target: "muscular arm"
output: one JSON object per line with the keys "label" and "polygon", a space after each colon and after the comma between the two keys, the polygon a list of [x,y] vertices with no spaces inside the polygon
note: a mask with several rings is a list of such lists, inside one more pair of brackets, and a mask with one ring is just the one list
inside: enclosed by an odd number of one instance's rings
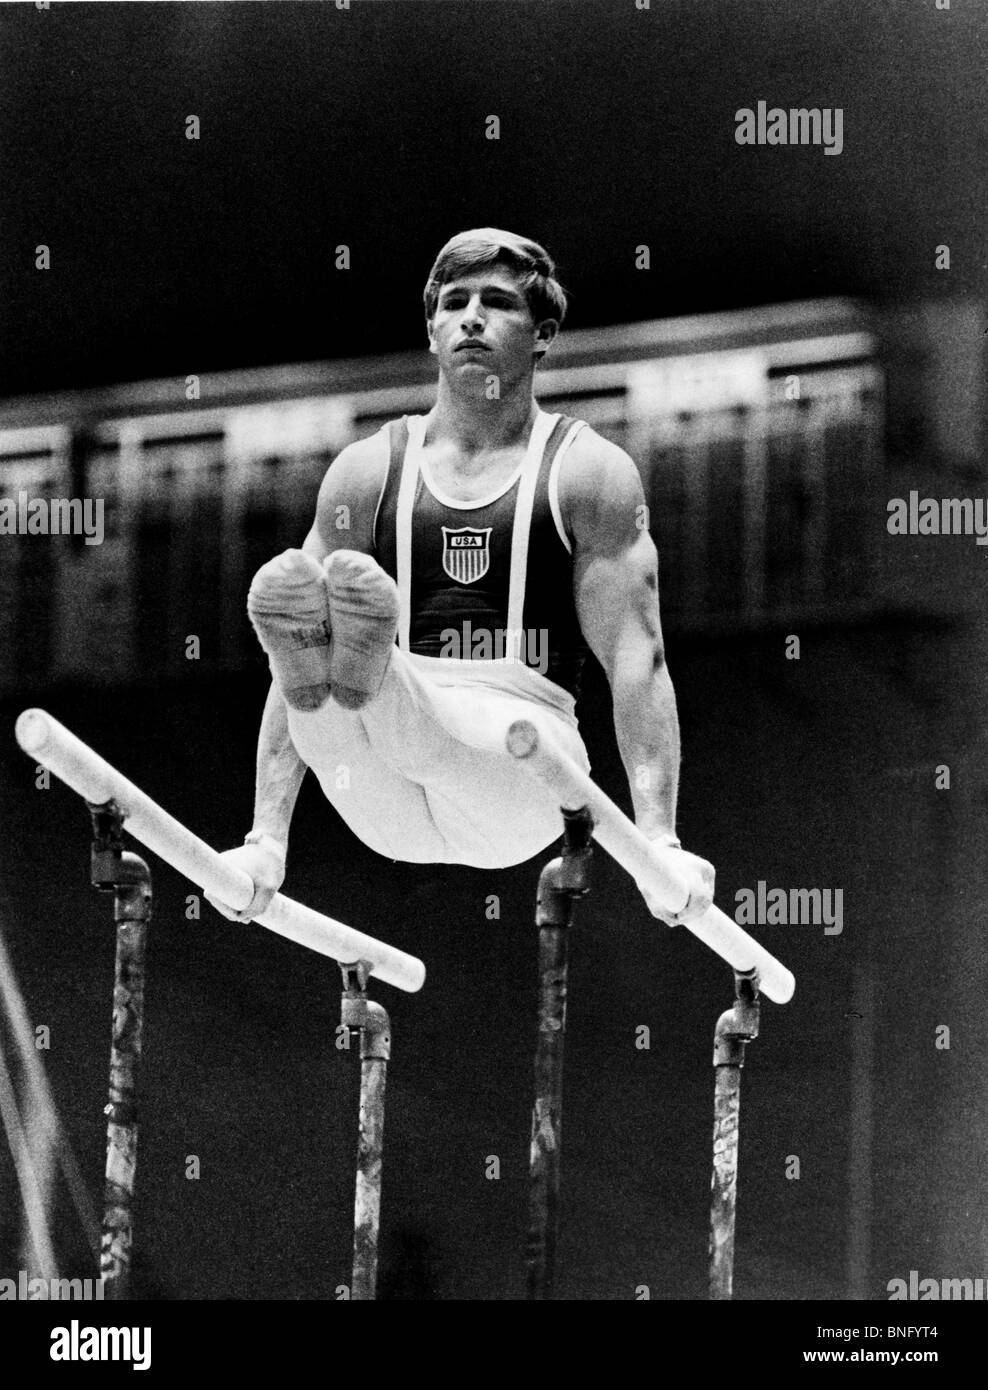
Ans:
{"label": "muscular arm", "polygon": [[643,487],[633,462],[624,451],[588,430],[583,430],[566,456],[559,499],[574,542],[574,590],[578,616],[586,641],[603,667],[612,691],[616,739],[630,785],[636,822],[647,836],[674,835],[680,754],[679,726],[674,692],[665,659],[658,600],[657,552],[646,527]]}
{"label": "muscular arm", "polygon": [[272,681],[262,716],[257,746],[253,834],[267,833],[286,849],[293,812],[306,769],[290,738],[285,701],[276,684]]}

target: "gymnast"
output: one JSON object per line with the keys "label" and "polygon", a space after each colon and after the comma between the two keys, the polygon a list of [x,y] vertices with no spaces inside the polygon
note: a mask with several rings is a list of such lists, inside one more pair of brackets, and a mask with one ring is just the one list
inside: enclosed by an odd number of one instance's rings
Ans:
{"label": "gymnast", "polygon": [[534,398],[534,369],[550,349],[565,315],[566,297],[544,248],[520,235],[486,227],[458,234],[441,249],[424,292],[429,349],[439,363],[438,393],[433,410],[394,421],[342,450],[321,482],[313,525],[301,548],[288,550],[261,566],[249,589],[248,612],[273,674],[259,734],[253,826],[244,844],[222,855],[250,876],[256,893],[242,912],[209,898],[224,915],[247,922],[264,910],[284,879],[290,821],[306,767],[312,768],[327,798],[362,842],[389,859],[501,868],[528,860],[561,835],[559,802],[505,754],[503,730],[538,705],[560,744],[585,772],[590,766],[574,710],[587,649],[600,661],[611,687],[617,743],[628,778],[636,823],[646,837],[670,848],[690,896],[678,915],[663,910],[645,884],[638,884],[653,915],[671,924],[698,919],[712,903],[715,870],[707,861],[683,849],[674,829],[680,754],[676,701],[665,659],[659,611],[656,549],[648,533],[642,485],[632,458],[580,420],[543,412]]}

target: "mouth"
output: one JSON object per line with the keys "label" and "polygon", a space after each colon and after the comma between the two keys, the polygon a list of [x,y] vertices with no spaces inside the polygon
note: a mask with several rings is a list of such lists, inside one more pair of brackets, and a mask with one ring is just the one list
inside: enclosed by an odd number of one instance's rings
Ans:
{"label": "mouth", "polygon": [[459,344],[454,350],[454,352],[469,351],[473,350],[490,351],[489,347],[484,343],[478,340],[469,340]]}

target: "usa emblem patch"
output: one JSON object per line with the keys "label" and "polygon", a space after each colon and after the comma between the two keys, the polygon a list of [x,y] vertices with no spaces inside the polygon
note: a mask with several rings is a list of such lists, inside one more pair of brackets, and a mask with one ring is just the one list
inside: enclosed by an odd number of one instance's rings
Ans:
{"label": "usa emblem patch", "polygon": [[481,578],[488,570],[490,561],[489,540],[492,528],[488,527],[481,530],[466,528],[455,529],[442,526],[444,540],[443,557],[443,570],[455,581],[462,584],[470,584]]}

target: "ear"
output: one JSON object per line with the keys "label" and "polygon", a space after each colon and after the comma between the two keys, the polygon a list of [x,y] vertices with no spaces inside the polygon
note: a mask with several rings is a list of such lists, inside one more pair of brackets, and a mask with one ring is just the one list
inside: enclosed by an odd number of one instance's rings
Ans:
{"label": "ear", "polygon": [[427,332],[429,344],[429,352],[433,355],[437,355],[437,346],[433,331],[433,319],[427,319]]}
{"label": "ear", "polygon": [[559,322],[553,319],[542,320],[536,327],[535,332],[534,355],[540,360],[548,351],[559,330]]}

